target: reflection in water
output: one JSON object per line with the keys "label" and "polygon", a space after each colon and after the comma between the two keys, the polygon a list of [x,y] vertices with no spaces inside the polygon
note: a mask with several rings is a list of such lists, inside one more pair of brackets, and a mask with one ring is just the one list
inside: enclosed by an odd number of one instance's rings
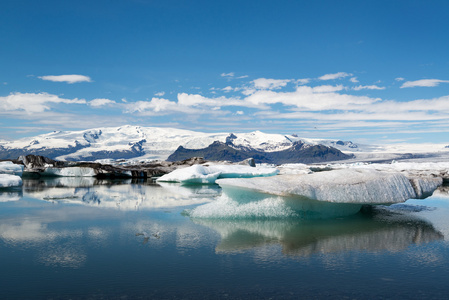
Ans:
{"label": "reflection in water", "polygon": [[307,256],[317,253],[330,253],[348,251],[364,251],[375,252],[384,250],[394,252],[400,251],[413,244],[420,244],[443,239],[443,235],[434,229],[432,225],[422,220],[397,214],[393,214],[384,211],[371,215],[359,214],[355,216],[346,218],[326,220],[303,221],[295,219],[279,220],[232,220],[192,219],[194,223],[200,224],[216,230],[221,236],[221,241],[216,248],[216,252],[231,252],[249,249],[267,244],[282,244],[284,254],[303,256]]}
{"label": "reflection in water", "polygon": [[19,200],[21,199],[23,195],[21,187],[12,187],[8,188],[0,188],[0,202],[18,201]]}
{"label": "reflection in water", "polygon": [[[297,298],[327,298],[331,295],[341,298],[412,298],[415,294],[426,298],[444,298],[448,291],[444,281],[448,274],[448,248],[446,243],[427,243],[443,239],[442,235],[434,229],[436,212],[445,212],[438,218],[447,220],[447,211],[438,207],[432,210],[423,206],[441,199],[416,200],[417,206],[409,203],[398,206],[379,208],[373,212],[344,218],[323,220],[273,219],[225,219],[189,218],[181,215],[182,205],[213,200],[221,191],[211,186],[190,188],[177,185],[152,185],[144,182],[76,181],[57,178],[53,180],[25,181],[23,200],[0,202],[0,281],[2,285],[0,299],[173,299],[224,298],[228,299]],[[418,218],[424,213],[433,214],[428,223]],[[169,205],[177,209],[149,209]],[[426,288],[425,294],[420,291],[423,282]],[[423,244],[418,247],[408,247],[414,244]],[[102,209],[112,207],[121,209]]]}
{"label": "reflection in water", "polygon": [[199,186],[182,186],[174,184],[158,184],[141,182],[136,184],[130,180],[116,181],[97,180],[93,178],[71,178],[60,177],[49,179],[28,179],[24,180],[24,191],[25,195],[42,200],[57,202],[72,203],[105,208],[113,208],[123,210],[134,210],[194,205],[212,201],[214,197],[220,193],[220,188],[215,185],[205,187]]}

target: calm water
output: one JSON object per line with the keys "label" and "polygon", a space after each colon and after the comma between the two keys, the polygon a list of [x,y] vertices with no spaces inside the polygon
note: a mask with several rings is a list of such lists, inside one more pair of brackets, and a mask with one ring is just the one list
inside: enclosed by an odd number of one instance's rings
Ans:
{"label": "calm water", "polygon": [[23,189],[0,190],[0,299],[9,299],[261,299],[336,298],[365,299],[369,298],[444,299],[449,295],[449,194],[443,188],[427,200],[411,200],[406,203],[349,217],[326,220],[303,221],[296,219],[191,219],[184,211],[217,199],[221,192],[217,186],[185,187],[144,183],[96,181],[92,179],[61,178],[50,180],[24,180]]}

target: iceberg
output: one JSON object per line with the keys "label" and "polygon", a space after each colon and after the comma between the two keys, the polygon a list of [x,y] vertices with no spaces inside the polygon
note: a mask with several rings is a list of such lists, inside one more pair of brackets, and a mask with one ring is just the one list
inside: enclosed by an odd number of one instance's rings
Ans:
{"label": "iceberg", "polygon": [[390,204],[403,202],[412,198],[423,198],[429,196],[442,182],[442,178],[419,178],[409,179],[401,173],[387,173],[366,169],[343,169],[303,175],[294,174],[269,177],[238,179],[219,179],[215,182],[223,189],[222,196],[215,201],[195,208],[188,213],[191,218],[218,219],[269,219],[284,218],[321,219],[339,217],[355,214],[360,211],[362,205]]}
{"label": "iceberg", "polygon": [[41,175],[46,176],[54,176],[75,177],[92,177],[96,175],[95,171],[93,168],[87,167],[66,167],[62,168],[52,167],[47,167],[44,171],[40,173]]}
{"label": "iceberg", "polygon": [[426,177],[414,178],[410,180],[404,175],[399,173],[388,173],[367,169],[342,169],[340,170],[325,171],[306,175],[279,175],[274,177],[264,178],[252,178],[243,180],[229,179],[220,179],[216,182],[225,190],[250,190],[273,195],[284,196],[297,196],[308,199],[334,203],[373,204],[390,204],[403,202],[412,198],[420,198],[428,196],[442,183],[442,178]]}
{"label": "iceberg", "polygon": [[280,171],[278,169],[271,167],[261,167],[263,166],[254,167],[242,165],[211,165],[207,166],[203,165],[194,165],[189,167],[175,170],[157,179],[158,182],[179,182],[185,184],[214,184],[218,178],[246,178],[277,175]]}
{"label": "iceberg", "polygon": [[22,185],[22,181],[21,177],[17,176],[18,175],[0,174],[0,188],[6,188],[20,186]]}
{"label": "iceberg", "polygon": [[21,176],[23,172],[24,166],[22,165],[14,164],[13,162],[9,161],[3,161],[5,162],[0,162],[0,174],[7,174]]}

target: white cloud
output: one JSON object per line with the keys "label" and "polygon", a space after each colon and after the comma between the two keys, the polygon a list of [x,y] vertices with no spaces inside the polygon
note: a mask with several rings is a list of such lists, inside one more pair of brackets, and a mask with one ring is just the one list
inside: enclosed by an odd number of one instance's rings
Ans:
{"label": "white cloud", "polygon": [[235,91],[233,90],[235,89],[230,86],[228,86],[224,88],[223,87],[222,91],[227,92]]}
{"label": "white cloud", "polygon": [[383,90],[386,88],[384,87],[380,87],[376,85],[372,85],[366,86],[358,85],[360,86],[353,87],[352,89],[357,91],[366,89],[371,90]]}
{"label": "white cloud", "polygon": [[397,81],[403,81],[406,79],[402,77],[399,77],[394,79]]}
{"label": "white cloud", "polygon": [[420,87],[433,87],[437,86],[441,83],[449,83],[449,80],[429,79],[421,79],[423,80],[409,81],[408,81],[402,84],[401,88]]}
{"label": "white cloud", "polygon": [[238,79],[242,79],[250,77],[247,75],[242,75],[244,76],[235,77]]}
{"label": "white cloud", "polygon": [[312,80],[309,78],[303,78],[305,79],[300,79],[296,80],[296,83],[299,84],[303,85],[308,83]]}
{"label": "white cloud", "polygon": [[50,105],[58,103],[73,104],[85,104],[87,100],[81,99],[68,99],[60,98],[59,96],[46,93],[12,93],[5,97],[0,97],[0,110],[7,111],[24,111],[29,114],[42,112],[47,111],[51,109]]}
{"label": "white cloud", "polygon": [[91,106],[96,107],[98,107],[110,104],[115,104],[116,102],[112,100],[103,98],[97,98],[97,99],[90,100],[88,104]]}
{"label": "white cloud", "polygon": [[234,77],[235,75],[235,73],[233,72],[229,72],[231,73],[223,73],[222,72],[221,77]]}
{"label": "white cloud", "polygon": [[358,83],[359,81],[358,82],[357,77],[354,77],[350,78],[350,81],[354,83]]}
{"label": "white cloud", "polygon": [[326,74],[318,78],[320,80],[331,80],[338,79],[346,77],[353,75],[352,74],[344,72],[337,72],[339,73]]}
{"label": "white cloud", "polygon": [[263,78],[259,78],[252,81],[253,84],[256,89],[266,89],[270,90],[275,89],[279,89],[286,86],[286,84],[292,81],[288,79],[271,79]]}
{"label": "white cloud", "polygon": [[299,109],[308,111],[329,110],[337,110],[360,109],[361,106],[380,101],[380,98],[371,98],[364,96],[356,96],[345,94],[335,93],[344,89],[341,85],[335,86],[325,85],[323,86],[312,87],[306,86],[300,86],[293,92],[279,92],[263,90],[254,93],[244,99],[244,101],[260,107],[258,108],[263,110],[263,105],[280,103],[287,106],[297,107]]}
{"label": "white cloud", "polygon": [[236,114],[239,115],[244,115],[244,112],[242,111],[237,111]]}
{"label": "white cloud", "polygon": [[71,74],[73,75],[55,75],[39,76],[40,79],[49,81],[58,82],[65,82],[71,84],[81,82],[90,82],[92,81],[90,77],[89,76],[79,75]]}
{"label": "white cloud", "polygon": [[155,93],[156,98],[157,97],[161,97],[165,95],[165,92],[162,91],[162,92]]}
{"label": "white cloud", "polygon": [[127,104],[126,107],[126,112],[129,113],[139,112],[139,113],[147,111],[157,112],[170,111],[176,111],[178,112],[182,110],[177,103],[163,98],[158,98],[154,97],[149,101],[139,101]]}

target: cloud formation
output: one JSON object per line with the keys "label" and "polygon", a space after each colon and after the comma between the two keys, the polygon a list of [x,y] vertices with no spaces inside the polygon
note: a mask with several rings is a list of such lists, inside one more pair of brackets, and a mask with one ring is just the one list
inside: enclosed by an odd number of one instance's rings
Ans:
{"label": "cloud formation", "polygon": [[73,75],[53,75],[39,76],[38,78],[42,79],[43,80],[55,82],[65,82],[70,84],[82,82],[90,82],[92,81],[90,77],[89,76],[72,74]]}
{"label": "cloud formation", "polygon": [[352,76],[353,75],[345,72],[337,72],[339,73],[326,74],[318,78],[320,80],[333,80],[342,78],[350,76]]}
{"label": "cloud formation", "polygon": [[435,87],[439,85],[441,83],[449,83],[449,80],[431,79],[421,79],[423,80],[409,81],[408,81],[402,84],[401,88],[420,87]]}
{"label": "cloud formation", "polygon": [[116,104],[116,102],[112,100],[103,98],[96,98],[98,99],[94,99],[90,101],[89,100],[89,105],[95,107],[100,107],[106,105],[112,104]]}
{"label": "cloud formation", "polygon": [[0,111],[24,111],[29,114],[42,112],[47,111],[51,109],[51,104],[63,103],[68,104],[86,104],[86,100],[82,99],[70,99],[60,98],[59,96],[46,93],[12,93],[5,97],[0,97]]}
{"label": "cloud formation", "polygon": [[357,91],[366,89],[371,90],[383,90],[386,88],[384,87],[380,87],[376,85],[370,85],[364,86],[360,85],[358,86],[352,88],[352,89]]}
{"label": "cloud formation", "polygon": [[269,89],[267,90],[279,89],[286,86],[291,80],[285,79],[279,80],[281,79],[271,79],[263,78],[259,78],[252,81],[253,84],[256,89]]}

